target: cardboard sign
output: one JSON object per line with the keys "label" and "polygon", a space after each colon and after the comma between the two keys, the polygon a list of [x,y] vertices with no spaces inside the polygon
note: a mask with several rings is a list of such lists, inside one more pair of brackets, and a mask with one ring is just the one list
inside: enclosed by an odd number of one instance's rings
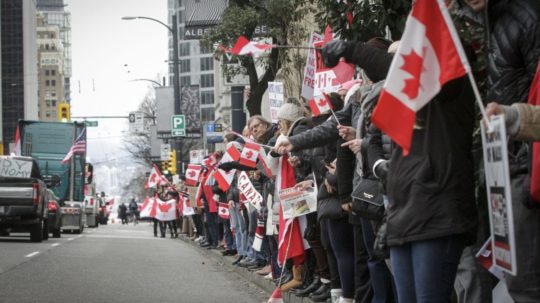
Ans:
{"label": "cardboard sign", "polygon": [[272,123],[277,123],[278,121],[277,114],[279,109],[284,102],[284,90],[283,83],[279,82],[268,82],[269,101],[270,105],[270,111]]}
{"label": "cardboard sign", "polygon": [[485,172],[488,197],[488,204],[490,215],[490,222],[493,253],[493,263],[504,271],[513,275],[517,274],[516,261],[516,253],[514,229],[512,201],[509,172],[505,123],[503,115],[491,117],[490,125],[492,132],[486,133],[486,127],[481,122]]}
{"label": "cardboard sign", "polygon": [[[308,100],[312,99],[314,94],[315,78],[315,74],[317,65],[316,66],[317,57],[315,49],[310,49],[308,53],[306,61],[306,65],[304,71],[304,80],[303,78],[301,96]],[[314,43],[318,42],[323,40],[323,36],[315,32],[314,31],[311,35],[309,42],[309,46],[314,46]]]}
{"label": "cardboard sign", "polygon": [[32,158],[15,157],[5,156],[0,156],[0,177],[17,178],[30,178],[32,170]]}
{"label": "cardboard sign", "polygon": [[262,196],[253,186],[246,172],[241,172],[238,178],[238,188],[246,198],[249,203],[259,211],[262,206],[263,200]]}

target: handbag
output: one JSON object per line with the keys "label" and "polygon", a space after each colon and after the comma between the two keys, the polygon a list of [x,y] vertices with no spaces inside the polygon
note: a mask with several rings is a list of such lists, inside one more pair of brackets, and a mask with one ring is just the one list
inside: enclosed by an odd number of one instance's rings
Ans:
{"label": "handbag", "polygon": [[321,219],[340,219],[344,217],[344,210],[342,209],[340,201],[335,197],[327,197],[329,198],[320,199],[317,211],[317,218],[320,222]]}
{"label": "handbag", "polygon": [[366,219],[380,221],[383,217],[385,209],[384,208],[384,202],[383,195],[380,190],[380,185],[378,180],[366,179],[362,179],[355,187],[351,195],[352,197],[352,211],[356,214]]}

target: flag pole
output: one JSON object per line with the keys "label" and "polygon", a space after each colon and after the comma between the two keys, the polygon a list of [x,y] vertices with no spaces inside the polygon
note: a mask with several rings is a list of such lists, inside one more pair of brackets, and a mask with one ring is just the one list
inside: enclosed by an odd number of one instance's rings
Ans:
{"label": "flag pole", "polygon": [[488,132],[492,132],[491,126],[490,126],[488,117],[483,104],[482,99],[480,94],[475,80],[471,70],[470,71],[470,67],[467,71],[467,74],[474,92],[475,96],[476,102],[480,109],[483,117],[484,122],[488,129]]}
{"label": "flag pole", "polygon": [[341,125],[336,115],[335,116],[335,111],[334,113],[333,109],[330,109],[331,112],[338,125],[338,126],[342,126]]}
{"label": "flag pole", "polygon": [[316,50],[321,49],[321,48],[306,46],[288,45],[272,45],[273,48],[277,48],[292,49],[301,49]]}

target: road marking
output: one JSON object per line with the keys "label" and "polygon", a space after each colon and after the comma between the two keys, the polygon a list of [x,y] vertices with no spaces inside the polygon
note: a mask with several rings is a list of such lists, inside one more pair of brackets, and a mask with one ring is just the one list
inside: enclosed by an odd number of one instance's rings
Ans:
{"label": "road marking", "polygon": [[58,246],[61,244],[59,243],[55,243],[50,246],[54,247]]}
{"label": "road marking", "polygon": [[78,235],[77,238],[83,237],[82,236],[82,235]]}
{"label": "road marking", "polygon": [[34,251],[36,252],[33,252],[25,256],[28,258],[32,257],[40,253],[39,251]]}
{"label": "road marking", "polygon": [[74,240],[74,238],[69,238],[66,240],[70,241]]}

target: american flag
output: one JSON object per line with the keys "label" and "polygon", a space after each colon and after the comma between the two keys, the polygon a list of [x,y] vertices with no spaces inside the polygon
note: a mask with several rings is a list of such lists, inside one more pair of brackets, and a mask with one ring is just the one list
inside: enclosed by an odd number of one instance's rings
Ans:
{"label": "american flag", "polygon": [[86,129],[83,129],[83,130],[79,135],[72,146],[71,147],[69,151],[65,157],[62,161],[62,164],[69,162],[73,155],[76,154],[83,155],[86,151]]}

